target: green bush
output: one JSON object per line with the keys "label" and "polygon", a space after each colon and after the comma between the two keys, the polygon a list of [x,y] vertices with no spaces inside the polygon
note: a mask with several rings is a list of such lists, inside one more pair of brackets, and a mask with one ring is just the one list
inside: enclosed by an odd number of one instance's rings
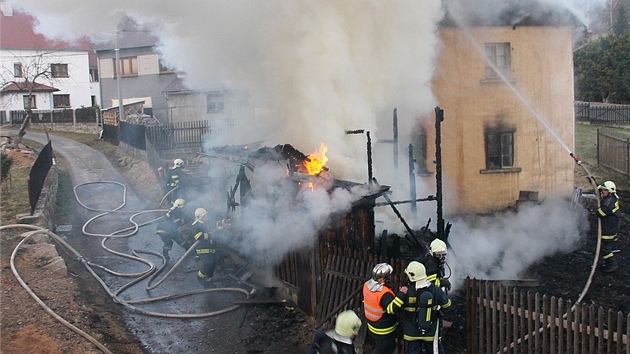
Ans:
{"label": "green bush", "polygon": [[4,153],[0,153],[0,176],[3,181],[7,177],[11,167],[13,163],[13,158]]}

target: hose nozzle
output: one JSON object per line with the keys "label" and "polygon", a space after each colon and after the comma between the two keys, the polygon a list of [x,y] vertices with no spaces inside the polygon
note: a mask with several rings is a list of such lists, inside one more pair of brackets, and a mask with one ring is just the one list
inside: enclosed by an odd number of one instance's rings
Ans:
{"label": "hose nozzle", "polygon": [[571,152],[570,155],[573,158],[577,165],[581,165],[582,163],[582,162],[578,157],[574,155],[575,154]]}

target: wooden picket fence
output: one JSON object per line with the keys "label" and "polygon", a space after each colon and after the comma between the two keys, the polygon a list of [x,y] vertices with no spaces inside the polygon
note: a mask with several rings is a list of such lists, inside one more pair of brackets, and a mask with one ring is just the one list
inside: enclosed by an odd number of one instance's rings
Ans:
{"label": "wooden picket fence", "polygon": [[622,132],[620,132],[610,128],[599,128],[597,131],[597,157],[598,165],[600,165],[630,177],[630,134]]}
{"label": "wooden picket fence", "polygon": [[626,315],[620,312],[607,311],[594,305],[577,304],[557,298],[507,287],[488,281],[483,281],[467,278],[465,283],[467,298],[467,353],[571,353],[578,354],[583,353],[602,354],[607,353],[630,354],[630,346],[628,342],[630,335],[630,314]]}

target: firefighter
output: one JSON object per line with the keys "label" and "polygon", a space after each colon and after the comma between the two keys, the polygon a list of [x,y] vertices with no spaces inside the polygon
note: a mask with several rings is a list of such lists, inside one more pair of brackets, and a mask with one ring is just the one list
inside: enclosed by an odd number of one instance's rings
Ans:
{"label": "firefighter", "polygon": [[409,281],[408,285],[401,287],[396,295],[395,312],[401,314],[405,349],[405,354],[436,353],[445,354],[440,338],[441,332],[441,310],[451,306],[451,302],[445,292],[434,284],[427,280],[426,270],[423,264],[416,261],[411,261],[405,270]]}
{"label": "firefighter", "polygon": [[425,267],[427,276],[427,280],[433,283],[437,286],[441,288],[446,292],[450,291],[451,287],[450,281],[445,276],[445,261],[447,253],[447,246],[445,242],[437,238],[431,242],[429,253],[427,253],[422,262]]}
{"label": "firefighter", "polygon": [[395,348],[396,331],[398,324],[397,317],[393,310],[395,298],[395,295],[388,280],[393,271],[392,266],[386,263],[379,263],[373,269],[372,274],[372,278],[365,282],[363,286],[363,307],[369,333],[374,343],[374,354],[390,354],[394,352]]}
{"label": "firefighter", "polygon": [[198,282],[205,288],[212,287],[212,279],[217,262],[217,246],[213,234],[205,223],[207,212],[204,208],[197,208],[194,213],[195,217],[195,221],[193,223],[193,235],[195,241],[200,241],[195,248],[197,260],[200,264],[198,269],[197,278]]}
{"label": "firefighter", "polygon": [[602,257],[604,261],[603,267],[603,271],[609,273],[613,272],[618,269],[617,260],[613,252],[613,242],[616,240],[619,229],[619,198],[616,193],[616,185],[611,181],[607,181],[597,187],[601,194],[601,201],[600,206],[597,210],[597,215],[601,221],[601,243]]}
{"label": "firefighter", "polygon": [[310,354],[356,354],[353,339],[358,333],[362,323],[360,319],[353,310],[347,310],[340,313],[337,317],[334,330],[324,331],[320,330],[315,332],[309,353]]}
{"label": "firefighter", "polygon": [[186,223],[182,211],[185,204],[184,199],[179,198],[173,202],[173,206],[169,210],[158,223],[156,232],[163,242],[163,247],[162,252],[167,261],[170,259],[169,252],[172,248],[174,242],[176,243],[186,250],[194,243],[180,232],[180,228]]}
{"label": "firefighter", "polygon": [[183,175],[183,169],[184,161],[178,158],[173,161],[173,167],[168,170],[166,177],[166,187],[168,191],[168,199],[171,203],[178,198],[181,193],[182,184],[181,182]]}

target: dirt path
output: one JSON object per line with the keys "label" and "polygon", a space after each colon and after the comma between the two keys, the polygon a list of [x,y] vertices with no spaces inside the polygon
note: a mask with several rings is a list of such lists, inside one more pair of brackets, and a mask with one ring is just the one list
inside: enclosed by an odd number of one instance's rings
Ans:
{"label": "dirt path", "polygon": [[[55,309],[65,313],[78,325],[119,353],[162,353],[179,352],[258,353],[306,352],[311,330],[307,319],[292,306],[278,306],[241,307],[226,313],[201,319],[182,319],[146,315],[114,303],[107,295],[104,289],[77,265],[67,260],[69,276],[42,276],[42,270],[27,260],[18,266],[29,281]],[[29,315],[38,312],[33,302],[21,292],[19,285],[13,281],[6,260],[5,250],[14,247],[3,241],[2,302],[2,351],[8,353],[40,352],[45,353],[74,353],[99,352],[90,344],[54,322],[45,314]],[[74,186],[85,184],[76,190],[82,203],[96,209],[114,209],[123,202],[121,188],[115,183],[100,184],[96,181],[112,181],[125,184],[126,180],[103,154],[75,141],[51,135],[54,151],[67,162]],[[145,264],[120,258],[104,251],[101,246],[104,237],[87,237],[81,231],[85,222],[98,213],[79,207],[68,241],[89,260],[123,274],[142,272],[148,268]],[[219,291],[144,305],[133,305],[143,311],[173,315],[213,312],[232,306],[235,299],[246,298],[243,292]],[[146,279],[118,294],[122,300],[128,301],[191,291],[201,289],[195,280],[196,266],[191,258],[158,288],[148,291]],[[89,233],[109,234],[129,225],[128,219],[133,212],[156,208],[128,189],[123,211],[97,220],[86,227]],[[161,251],[161,243],[155,234],[155,225],[143,227],[133,236],[126,238],[109,238],[104,242],[108,247],[129,255],[138,250]],[[113,293],[133,279],[112,275],[96,270]],[[224,281],[216,285],[220,288],[240,287],[227,274],[237,272],[235,265],[227,263],[219,272],[224,272]],[[51,342],[41,341],[36,344],[37,350],[31,348],[33,333],[39,334]],[[161,267],[161,260],[156,256],[144,254],[140,256]],[[28,139],[45,142],[45,134],[28,133]],[[152,176],[151,170],[135,171],[136,176]],[[171,255],[175,260],[182,254],[183,250],[174,248]],[[155,181],[134,181],[145,187],[155,185]],[[143,169],[142,165],[131,163],[129,169]],[[38,317],[46,320],[46,326],[39,326]],[[253,289],[240,285],[245,294]],[[145,221],[149,217],[138,217],[138,222]],[[5,297],[5,291],[17,296]]]}

